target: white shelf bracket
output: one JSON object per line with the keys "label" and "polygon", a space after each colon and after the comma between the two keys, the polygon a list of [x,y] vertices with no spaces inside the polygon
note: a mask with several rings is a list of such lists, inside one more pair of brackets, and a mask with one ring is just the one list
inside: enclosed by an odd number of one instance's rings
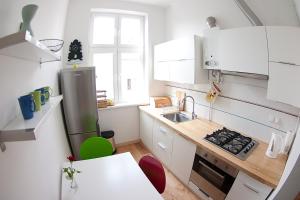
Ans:
{"label": "white shelf bracket", "polygon": [[54,60],[42,61],[42,59],[40,59],[40,65],[45,64],[43,63],[56,62],[61,61],[61,55],[59,58]]}

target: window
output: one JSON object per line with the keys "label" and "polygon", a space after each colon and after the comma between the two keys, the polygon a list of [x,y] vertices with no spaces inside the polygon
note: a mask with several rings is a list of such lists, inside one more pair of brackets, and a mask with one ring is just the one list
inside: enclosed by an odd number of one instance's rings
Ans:
{"label": "window", "polygon": [[90,64],[96,67],[96,84],[97,90],[106,90],[108,98],[112,99],[116,102],[131,102],[143,100],[145,88],[144,46],[145,40],[145,20],[143,16],[123,14],[110,13],[93,13],[91,26],[90,51]]}

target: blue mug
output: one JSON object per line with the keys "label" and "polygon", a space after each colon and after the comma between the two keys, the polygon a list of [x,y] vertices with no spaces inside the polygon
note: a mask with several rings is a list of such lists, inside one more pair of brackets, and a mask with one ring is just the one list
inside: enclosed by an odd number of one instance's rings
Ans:
{"label": "blue mug", "polygon": [[19,103],[22,113],[24,119],[27,120],[33,118],[35,108],[34,104],[33,95],[31,94],[27,94],[29,95],[25,95],[18,98]]}
{"label": "blue mug", "polygon": [[36,91],[40,91],[41,93],[41,105],[45,105],[46,101],[46,92],[45,88],[41,88],[34,90]]}

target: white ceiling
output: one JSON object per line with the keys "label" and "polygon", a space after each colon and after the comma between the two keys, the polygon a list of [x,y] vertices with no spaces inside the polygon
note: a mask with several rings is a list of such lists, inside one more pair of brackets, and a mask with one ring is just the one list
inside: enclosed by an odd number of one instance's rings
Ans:
{"label": "white ceiling", "polygon": [[171,3],[175,1],[176,0],[121,0],[123,1],[134,2],[148,4],[156,5],[166,7],[170,5]]}

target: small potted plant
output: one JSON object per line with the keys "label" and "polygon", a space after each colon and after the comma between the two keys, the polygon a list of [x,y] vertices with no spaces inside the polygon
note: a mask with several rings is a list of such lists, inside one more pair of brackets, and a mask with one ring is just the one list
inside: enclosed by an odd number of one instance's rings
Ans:
{"label": "small potted plant", "polygon": [[66,158],[68,159],[70,163],[70,167],[64,168],[63,167],[63,171],[66,175],[66,179],[71,181],[71,188],[75,188],[76,187],[76,183],[75,182],[74,177],[76,173],[81,173],[81,171],[77,170],[74,168],[73,167],[73,161],[75,161],[75,157],[71,155]]}

